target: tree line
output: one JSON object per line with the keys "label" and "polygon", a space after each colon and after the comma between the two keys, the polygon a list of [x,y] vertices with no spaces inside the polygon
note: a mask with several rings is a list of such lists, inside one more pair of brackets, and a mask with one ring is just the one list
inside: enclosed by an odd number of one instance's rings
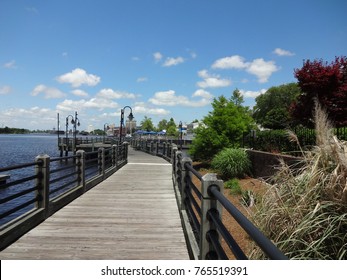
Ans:
{"label": "tree line", "polygon": [[248,107],[243,105],[244,100],[239,90],[234,90],[231,97],[220,96],[212,101],[212,111],[202,119],[202,124],[195,132],[196,136],[190,149],[190,153],[195,159],[206,160],[210,159],[223,148],[240,146],[244,135],[261,127],[271,129],[282,129],[291,128],[299,125],[310,128],[314,126],[313,115],[314,102],[319,102],[326,111],[329,119],[335,128],[347,127],[347,56],[337,57],[331,63],[320,60],[304,60],[302,68],[294,69],[294,75],[298,82],[286,84],[270,88],[263,94],[256,98],[256,104],[252,110]]}

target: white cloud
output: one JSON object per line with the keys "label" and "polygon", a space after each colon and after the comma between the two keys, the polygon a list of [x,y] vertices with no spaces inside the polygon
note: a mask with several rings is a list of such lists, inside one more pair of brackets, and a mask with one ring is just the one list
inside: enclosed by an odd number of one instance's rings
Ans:
{"label": "white cloud", "polygon": [[256,76],[257,76],[258,80],[259,83],[263,83],[268,82],[269,77],[275,72],[279,70],[274,61],[264,61],[264,59],[260,58],[252,61],[246,71]]}
{"label": "white cloud", "polygon": [[200,100],[191,100],[185,96],[177,96],[174,90],[167,90],[169,91],[164,91],[156,92],[153,97],[149,99],[149,102],[155,105],[172,106],[177,106],[198,107],[202,107],[207,105],[211,103],[212,95],[206,91],[202,90],[198,90],[192,95],[193,99],[195,97],[200,97]]}
{"label": "white cloud", "polygon": [[279,56],[294,56],[295,54],[296,53],[290,52],[290,51],[279,48],[277,48],[272,52],[275,54]]}
{"label": "white cloud", "polygon": [[257,77],[259,83],[263,83],[268,82],[268,80],[273,73],[279,70],[274,61],[266,61],[262,58],[255,59],[250,62],[245,61],[243,57],[237,55],[233,55],[235,56],[225,57],[217,60],[213,63],[212,68],[217,69],[233,69],[244,70],[249,73]]}
{"label": "white cloud", "polygon": [[77,96],[82,97],[88,97],[88,93],[84,91],[79,89],[74,89],[76,90],[72,90],[71,93]]}
{"label": "white cloud", "polygon": [[136,97],[135,94],[121,91],[115,91],[111,89],[102,89],[97,93],[97,97],[99,97],[107,99],[120,99],[122,98],[133,99]]}
{"label": "white cloud", "polygon": [[9,94],[12,90],[12,88],[10,86],[6,85],[1,87],[0,88],[0,95],[4,95]]}
{"label": "white cloud", "polygon": [[185,61],[183,57],[171,58],[173,57],[168,57],[163,64],[164,67],[168,67],[175,66],[184,62]]}
{"label": "white cloud", "polygon": [[138,57],[134,56],[130,59],[133,61],[138,61],[141,59]]}
{"label": "white cloud", "polygon": [[66,99],[62,102],[57,105],[56,108],[59,111],[68,111],[66,112],[75,111],[80,111],[84,109],[96,109],[100,110],[109,109],[116,109],[119,107],[118,103],[105,99],[96,97],[88,100],[83,99],[79,100],[74,100]]}
{"label": "white cloud", "polygon": [[44,98],[47,99],[61,98],[66,96],[66,94],[59,90],[59,89],[51,87],[48,87],[42,84],[38,85],[37,85],[31,93],[32,96],[36,96],[42,93],[43,95],[44,93]]}
{"label": "white cloud", "polygon": [[57,81],[61,83],[69,83],[74,87],[78,87],[82,85],[94,86],[98,84],[100,81],[100,77],[97,76],[92,74],[88,74],[85,70],[80,68],[76,68],[70,72],[57,77]]}
{"label": "white cloud", "polygon": [[198,72],[198,76],[204,79],[203,81],[197,82],[197,86],[203,88],[211,88],[222,87],[226,87],[231,85],[231,81],[227,79],[221,79],[219,75],[214,74],[214,75],[209,74],[207,70],[202,70]]}
{"label": "white cloud", "polygon": [[16,127],[32,129],[36,129],[40,127],[44,129],[51,129],[56,123],[56,118],[57,114],[56,111],[46,108],[41,108],[36,106],[29,108],[10,108],[4,111],[0,111],[0,116],[1,122],[7,126],[12,127]]}
{"label": "white cloud", "polygon": [[15,60],[11,60],[13,61],[10,61],[4,64],[3,67],[9,69],[15,69],[17,68]]}
{"label": "white cloud", "polygon": [[162,60],[163,56],[160,52],[157,52],[153,53],[153,56],[156,63],[157,63]]}
{"label": "white cloud", "polygon": [[255,98],[260,95],[265,93],[268,90],[266,89],[262,89],[259,91],[250,91],[240,90],[240,92],[243,96],[247,98],[247,97],[251,98]]}
{"label": "white cloud", "polygon": [[245,59],[242,57],[237,55],[233,55],[235,56],[226,57],[219,59],[214,62],[212,66],[213,69],[243,69],[248,67],[249,63],[245,62]]}
{"label": "white cloud", "polygon": [[134,115],[138,114],[155,115],[160,115],[164,116],[165,115],[169,115],[171,112],[165,109],[161,108],[153,108],[149,106],[143,102],[138,102],[138,104],[137,102],[133,108],[132,106]]}
{"label": "white cloud", "polygon": [[82,110],[84,107],[84,103],[85,105],[86,100],[83,99],[81,100],[76,101],[72,100],[66,99],[62,102],[57,104],[56,109],[59,111],[63,111],[67,112],[76,111]]}
{"label": "white cloud", "polygon": [[146,77],[139,77],[136,81],[139,83],[148,81],[148,78]]}
{"label": "white cloud", "polygon": [[213,95],[207,91],[206,91],[202,89],[197,89],[199,90],[196,90],[192,96],[195,97],[202,97],[208,99],[212,99],[213,97]]}

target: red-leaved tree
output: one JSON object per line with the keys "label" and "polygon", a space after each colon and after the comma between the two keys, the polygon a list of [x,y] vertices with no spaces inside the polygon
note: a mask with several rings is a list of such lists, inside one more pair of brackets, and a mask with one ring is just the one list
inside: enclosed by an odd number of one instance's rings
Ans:
{"label": "red-leaved tree", "polygon": [[290,112],[293,119],[302,124],[308,126],[312,126],[313,122],[313,116],[314,100],[317,99],[326,110],[330,119],[335,127],[340,127],[347,126],[347,59],[346,55],[341,57],[336,57],[332,63],[324,62],[321,60],[316,60],[312,61],[308,60],[304,61],[302,69],[295,69],[295,76],[302,91],[302,93],[295,102],[294,101],[290,108]]}

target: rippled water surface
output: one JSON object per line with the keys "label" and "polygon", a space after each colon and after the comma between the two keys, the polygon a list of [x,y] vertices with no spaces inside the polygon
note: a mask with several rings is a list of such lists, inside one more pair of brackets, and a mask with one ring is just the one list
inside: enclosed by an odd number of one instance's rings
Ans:
{"label": "rippled water surface", "polygon": [[48,135],[25,134],[23,135],[0,135],[0,168],[3,167],[25,163],[34,161],[36,156],[40,154],[47,154],[52,157],[56,157],[59,156],[57,135]]}

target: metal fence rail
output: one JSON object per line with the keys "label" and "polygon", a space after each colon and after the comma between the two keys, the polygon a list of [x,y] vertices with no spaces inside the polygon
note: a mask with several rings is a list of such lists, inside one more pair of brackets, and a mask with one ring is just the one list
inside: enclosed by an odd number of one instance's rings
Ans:
{"label": "metal fence rail", "polygon": [[[76,155],[67,157],[51,158],[47,155],[40,155],[36,157],[35,162],[8,167],[0,169],[0,172],[6,172],[10,173],[14,170],[20,171],[24,168],[35,167],[30,172],[34,175],[27,176],[4,183],[2,182],[0,186],[0,250],[4,249],[15,240],[70,202],[111,175],[127,163],[127,156],[128,144],[124,143],[119,146],[115,145],[110,149],[99,148],[98,152],[87,153],[82,150],[78,151]],[[92,170],[89,175],[85,170]],[[96,160],[92,158],[96,156]]]}
{"label": "metal fence rail", "polygon": [[[178,150],[177,146],[166,143],[160,143],[155,145],[143,141],[133,140],[131,146],[144,151],[165,158],[172,163],[173,183],[175,189],[177,201],[187,242],[190,255],[192,259],[228,259],[228,255],[225,249],[221,244],[221,239],[223,239],[229,249],[236,259],[248,259],[246,254],[235,240],[231,232],[226,227],[222,219],[222,211],[226,210],[236,221],[263,251],[266,256],[270,259],[284,260],[288,259],[269,239],[242,214],[223,194],[223,181],[218,179],[215,174],[210,173],[203,176],[196,170],[192,167],[192,160],[188,157],[183,156],[183,152]],[[200,185],[195,185],[192,181],[199,181]]]}

